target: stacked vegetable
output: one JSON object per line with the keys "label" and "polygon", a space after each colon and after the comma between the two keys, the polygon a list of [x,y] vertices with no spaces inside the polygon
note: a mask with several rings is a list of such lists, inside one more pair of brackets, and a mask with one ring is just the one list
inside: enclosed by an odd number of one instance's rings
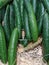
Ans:
{"label": "stacked vegetable", "polygon": [[[16,65],[16,59],[15,61],[16,58],[18,42],[20,42],[24,47],[28,45],[28,42],[32,42],[30,41],[36,42],[37,41],[39,36],[42,36],[43,38],[42,47],[43,45],[43,57],[49,64],[49,1],[47,0],[0,0],[0,58],[3,63],[7,63],[7,59],[8,61],[8,65]],[[23,35],[22,37],[22,31],[26,32],[25,33],[24,37]]]}

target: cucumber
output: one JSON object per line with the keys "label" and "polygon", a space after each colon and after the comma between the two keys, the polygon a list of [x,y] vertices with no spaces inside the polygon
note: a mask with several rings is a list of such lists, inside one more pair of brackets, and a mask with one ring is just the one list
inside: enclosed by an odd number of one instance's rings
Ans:
{"label": "cucumber", "polygon": [[49,16],[47,12],[45,12],[43,19],[43,44],[42,42],[43,48],[43,55],[44,59],[48,62],[49,58]]}
{"label": "cucumber", "polygon": [[24,27],[26,39],[28,39],[28,41],[31,41],[31,36],[29,26],[29,21],[27,12],[24,8]]}
{"label": "cucumber", "polygon": [[2,26],[0,24],[0,56],[1,60],[3,63],[7,63],[7,58],[6,47],[6,43],[5,36]]}
{"label": "cucumber", "polygon": [[22,24],[22,30],[24,26],[23,17],[23,8],[24,0],[20,0],[19,5],[20,3],[20,12]]}
{"label": "cucumber", "polygon": [[29,24],[31,35],[32,39],[34,42],[37,41],[38,37],[38,29],[36,19],[32,6],[30,2],[26,0],[25,1],[25,5],[28,12],[29,20]]}
{"label": "cucumber", "polygon": [[47,12],[49,13],[49,0],[41,0]]}
{"label": "cucumber", "polygon": [[12,1],[13,0],[0,0],[0,9],[8,3]]}
{"label": "cucumber", "polygon": [[11,33],[15,27],[15,14],[14,7],[13,3],[11,4],[10,5],[10,25]]}
{"label": "cucumber", "polygon": [[17,0],[14,0],[14,4],[15,14],[15,27],[17,27],[19,32],[19,38],[21,38],[21,21],[20,14],[18,6]]}
{"label": "cucumber", "polygon": [[43,21],[43,17],[44,13],[45,13],[43,4],[40,2],[38,5],[37,18],[38,16],[37,20],[38,28],[38,32],[40,36],[42,28]]}
{"label": "cucumber", "polygon": [[10,6],[8,4],[7,6],[4,18],[3,22],[3,26],[6,38],[7,42],[9,42],[10,37],[11,33],[10,28]]}
{"label": "cucumber", "polygon": [[9,44],[8,53],[8,65],[16,65],[16,59],[17,47],[19,35],[18,30],[19,29],[15,28],[12,33]]}
{"label": "cucumber", "polygon": [[36,12],[37,0],[31,0],[31,3],[33,7],[34,13],[36,13]]}

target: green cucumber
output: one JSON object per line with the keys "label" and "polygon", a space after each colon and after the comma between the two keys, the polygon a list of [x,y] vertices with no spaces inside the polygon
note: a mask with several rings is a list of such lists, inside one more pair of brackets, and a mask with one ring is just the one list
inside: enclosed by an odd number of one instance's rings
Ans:
{"label": "green cucumber", "polygon": [[12,33],[9,44],[8,53],[8,65],[16,65],[16,59],[17,47],[19,35],[18,33],[18,29],[16,28],[15,28]]}
{"label": "green cucumber", "polygon": [[33,41],[37,41],[38,37],[38,29],[36,19],[32,6],[30,2],[26,0],[25,1],[25,5],[28,12],[29,20],[29,24],[31,35]]}
{"label": "green cucumber", "polygon": [[29,26],[29,21],[27,12],[24,8],[24,27],[26,39],[28,39],[29,42],[31,40],[31,36]]}
{"label": "green cucumber", "polygon": [[23,17],[23,6],[24,0],[20,0],[19,5],[20,3],[20,12],[22,24],[22,30],[24,26]]}
{"label": "green cucumber", "polygon": [[10,26],[11,32],[12,32],[15,26],[15,14],[14,7],[13,3],[11,4],[10,5]]}
{"label": "green cucumber", "polygon": [[14,0],[14,4],[15,14],[15,27],[17,27],[19,32],[19,38],[21,38],[21,21],[19,9],[18,5],[17,0]]}
{"label": "green cucumber", "polygon": [[6,51],[7,53],[6,48],[6,43],[5,36],[2,26],[0,24],[0,54],[1,60],[3,63],[7,63],[7,56]]}
{"label": "green cucumber", "polygon": [[49,13],[49,0],[41,0],[47,12]]}
{"label": "green cucumber", "polygon": [[3,26],[6,38],[7,42],[9,42],[10,37],[11,33],[10,28],[10,6],[8,4],[7,6],[4,18],[3,22]]}
{"label": "green cucumber", "polygon": [[46,61],[49,61],[49,16],[47,12],[45,12],[43,19],[43,44],[42,42],[43,48],[43,56]]}
{"label": "green cucumber", "polygon": [[36,13],[36,12],[37,0],[31,0],[31,3],[33,7],[34,13]]}
{"label": "green cucumber", "polygon": [[0,0],[0,9],[8,3],[12,1],[13,0]]}
{"label": "green cucumber", "polygon": [[43,21],[43,17],[44,13],[45,13],[43,4],[40,2],[38,5],[37,18],[38,16],[37,20],[38,28],[38,32],[40,36],[42,28]]}

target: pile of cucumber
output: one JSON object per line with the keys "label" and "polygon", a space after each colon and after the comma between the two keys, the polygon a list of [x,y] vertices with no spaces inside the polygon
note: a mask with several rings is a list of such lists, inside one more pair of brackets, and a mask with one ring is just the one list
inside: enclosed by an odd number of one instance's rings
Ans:
{"label": "pile of cucumber", "polygon": [[[16,61],[17,49],[18,43],[22,44],[25,48],[28,44],[28,42],[33,42],[31,41],[36,42],[37,41],[39,36],[42,36],[43,40],[42,42],[43,50],[43,55],[44,61],[45,59],[47,63],[48,61],[48,65],[49,65],[49,0],[0,0],[0,60],[5,64],[6,64],[8,60],[8,65],[16,65]],[[26,35],[22,35],[22,32],[26,33],[24,34]]]}

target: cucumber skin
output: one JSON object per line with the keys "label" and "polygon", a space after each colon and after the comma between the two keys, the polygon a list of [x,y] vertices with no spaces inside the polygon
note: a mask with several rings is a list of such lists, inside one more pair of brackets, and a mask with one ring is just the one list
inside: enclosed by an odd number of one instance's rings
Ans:
{"label": "cucumber skin", "polygon": [[29,26],[29,21],[27,12],[24,8],[24,27],[26,39],[28,39],[28,41],[31,41],[31,36]]}
{"label": "cucumber skin", "polygon": [[43,18],[43,44],[42,42],[43,48],[43,56],[46,61],[49,61],[49,16],[47,12],[45,12],[45,14]]}
{"label": "cucumber skin", "polygon": [[0,53],[1,57],[0,55],[1,60],[4,64],[7,63],[7,53],[6,46],[6,42],[4,32],[2,26],[0,24]]}
{"label": "cucumber skin", "polygon": [[23,9],[24,5],[23,7],[24,3],[24,0],[20,0],[19,4],[20,4],[19,8],[20,6],[20,12],[22,24],[22,30],[24,26],[23,17],[23,11],[24,7]]}
{"label": "cucumber skin", "polygon": [[34,14],[32,6],[29,1],[25,0],[25,5],[28,12],[29,20],[29,25],[32,38],[32,39],[34,42],[37,41],[38,37],[38,29],[36,19],[35,14]]}
{"label": "cucumber skin", "polygon": [[38,18],[37,19],[38,29],[38,33],[40,36],[41,32],[43,23],[43,18],[45,11],[44,12],[44,7],[42,3],[39,3],[38,6],[37,16]]}
{"label": "cucumber skin", "polygon": [[31,2],[35,15],[36,13],[36,12],[37,0],[31,0]]}
{"label": "cucumber skin", "polygon": [[14,7],[13,3],[11,4],[10,5],[10,24],[11,34],[14,29],[15,27],[15,14]]}
{"label": "cucumber skin", "polygon": [[17,1],[15,0],[14,0],[14,4],[15,14],[15,27],[17,27],[19,32],[19,38],[21,38],[21,26],[22,22],[21,24],[21,19],[19,10]]}
{"label": "cucumber skin", "polygon": [[49,13],[49,0],[41,0],[47,12]]}
{"label": "cucumber skin", "polygon": [[6,38],[7,42],[9,42],[10,36],[11,34],[10,27],[9,23],[10,25],[10,14],[9,16],[10,12],[10,7],[11,6],[7,5],[6,11],[3,22],[4,23],[3,26]]}
{"label": "cucumber skin", "polygon": [[17,64],[15,63],[14,62],[15,61],[16,57],[17,49],[18,39],[19,37],[18,30],[19,29],[15,28],[12,33],[9,44],[8,53],[8,65],[13,65],[13,64],[14,63],[14,65],[15,65]]}

